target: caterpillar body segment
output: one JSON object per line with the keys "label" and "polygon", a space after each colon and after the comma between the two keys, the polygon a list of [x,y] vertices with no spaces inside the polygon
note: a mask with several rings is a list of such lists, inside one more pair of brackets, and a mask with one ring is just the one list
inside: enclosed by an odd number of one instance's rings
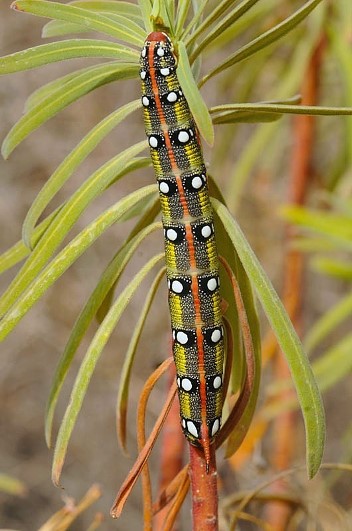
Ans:
{"label": "caterpillar body segment", "polygon": [[220,428],[223,397],[222,385],[223,381],[224,343],[219,287],[219,265],[214,232],[213,217],[207,186],[207,179],[198,132],[177,77],[177,65],[171,40],[164,32],[153,32],[147,38],[141,53],[141,65],[142,99],[145,127],[159,190],[164,231],[165,253],[173,344],[173,352],[176,368],[182,430],[190,443],[203,447],[207,466],[210,459],[210,445]]}

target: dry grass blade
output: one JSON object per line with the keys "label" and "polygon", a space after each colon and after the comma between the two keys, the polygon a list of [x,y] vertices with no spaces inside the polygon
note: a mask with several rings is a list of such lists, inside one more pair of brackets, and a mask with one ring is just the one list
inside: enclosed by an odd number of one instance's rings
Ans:
{"label": "dry grass blade", "polygon": [[172,531],[174,528],[175,521],[185,498],[188,492],[190,484],[188,473],[189,467],[187,466],[180,472],[184,472],[179,488],[177,492],[174,497],[173,501],[170,506],[170,510],[169,510],[165,519],[163,527],[163,531]]}
{"label": "dry grass blade", "polygon": [[[111,510],[111,516],[114,518],[118,518],[122,511],[123,507],[145,464],[149,456],[167,416],[170,409],[177,390],[175,383],[170,390],[162,410],[147,441],[130,472],[120,489],[117,495]],[[173,361],[171,357],[163,362],[163,364],[156,370],[162,373],[165,372]],[[146,383],[146,387],[150,385],[149,380],[154,377],[155,373],[153,374]]]}
{"label": "dry grass blade", "polygon": [[[238,313],[241,326],[242,335],[245,348],[247,375],[239,397],[229,416],[226,420],[216,440],[217,447],[219,447],[230,434],[236,426],[241,418],[244,411],[249,400],[253,387],[255,373],[254,350],[252,338],[246,311],[243,302],[240,290],[236,279],[226,260],[222,257],[219,258],[232,284]],[[224,322],[226,329],[227,337],[231,337],[231,333],[228,323]]]}
{"label": "dry grass blade", "polygon": [[95,483],[87,492],[78,504],[76,506],[72,498],[67,498],[65,506],[53,515],[38,531],[65,531],[69,529],[71,525],[77,518],[83,512],[100,498],[102,493],[100,487]]}

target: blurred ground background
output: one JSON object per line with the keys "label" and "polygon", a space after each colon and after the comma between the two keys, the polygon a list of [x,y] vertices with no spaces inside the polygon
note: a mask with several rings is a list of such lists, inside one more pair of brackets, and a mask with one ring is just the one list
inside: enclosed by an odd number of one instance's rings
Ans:
{"label": "blurred ground background", "polygon": [[[15,476],[27,485],[28,493],[21,499],[0,493],[0,527],[26,531],[36,530],[62,503],[62,494],[80,498],[93,482],[102,485],[103,495],[96,505],[71,528],[77,531],[87,529],[95,511],[99,510],[107,515],[115,494],[133,461],[135,447],[133,439],[136,401],[144,379],[168,353],[168,324],[165,287],[161,291],[149,321],[138,356],[138,375],[134,372],[131,387],[134,391],[130,407],[130,458],[124,457],[116,443],[114,410],[121,362],[144,295],[140,293],[131,303],[99,362],[71,441],[62,480],[65,491],[54,488],[50,479],[52,452],[46,448],[44,437],[44,411],[54,369],[67,340],[73,323],[103,268],[128,232],[128,224],[113,227],[81,258],[31,311],[7,340],[1,344],[0,369],[0,471]],[[68,108],[43,126],[15,150],[8,161],[0,160],[0,247],[1,253],[20,238],[22,222],[32,201],[43,184],[74,145],[101,119],[116,107],[139,95],[139,86],[134,82],[122,82],[101,88]],[[248,186],[239,214],[241,225],[277,288],[280,284],[283,227],[276,214],[276,207],[284,201],[287,178],[284,163],[285,151],[291,146],[288,134],[283,141],[282,175],[273,189],[264,174],[256,182],[256,188]],[[43,83],[67,73],[81,62],[75,61],[0,78],[0,140],[21,115],[26,97]],[[65,186],[58,199],[66,197],[98,166],[131,143],[144,138],[142,120],[137,112],[121,128],[113,131]],[[3,55],[40,43],[42,21],[36,17],[22,15],[9,10],[5,1],[0,2],[0,48]],[[350,418],[351,380],[325,395],[328,431],[326,460],[339,460],[342,452],[341,438]],[[336,301],[345,286],[307,272],[305,318],[309,323]],[[77,230],[108,206],[130,191],[152,182],[153,173],[149,170],[134,174],[111,188],[110,196],[97,199],[79,221]],[[140,529],[140,491],[138,485],[120,520],[114,523],[107,517],[101,529]],[[70,372],[58,413],[62,416],[77,369],[88,344],[86,339]],[[142,247],[131,269],[126,272],[125,282],[130,279],[150,255],[148,249]],[[151,421],[164,397],[161,391],[151,399]],[[3,290],[13,275],[13,270],[0,280]],[[352,496],[351,488],[345,486],[338,496]],[[155,249],[162,248],[161,234],[154,238]],[[298,462],[304,463],[303,446]],[[226,180],[226,175],[219,175],[220,184]],[[208,98],[212,100],[217,96],[208,92]],[[82,60],[82,66],[90,63]]]}

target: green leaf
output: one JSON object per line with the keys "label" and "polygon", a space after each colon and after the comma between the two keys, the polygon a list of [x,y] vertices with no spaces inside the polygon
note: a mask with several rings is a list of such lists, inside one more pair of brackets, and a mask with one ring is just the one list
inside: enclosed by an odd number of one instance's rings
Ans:
{"label": "green leaf", "polygon": [[[22,240],[20,240],[6,251],[0,256],[0,274],[5,271],[9,269],[21,261],[25,258],[30,254],[30,249],[26,246]],[[32,241],[34,247],[38,242],[47,229],[50,224],[60,209],[56,209],[56,210],[44,219],[35,229],[33,233]]]}
{"label": "green leaf", "polygon": [[308,332],[304,342],[305,347],[309,352],[314,348],[343,321],[352,315],[352,292],[340,300],[315,323]]}
{"label": "green leaf", "polygon": [[138,70],[138,66],[124,63],[112,63],[108,64],[100,65],[82,73],[66,82],[64,91],[59,88],[52,92],[43,100],[33,107],[15,124],[6,137],[2,146],[2,153],[5,160],[19,143],[23,141],[31,132],[35,130],[46,121],[57,114],[61,110],[84,95],[98,87],[119,79],[129,79],[137,76]]}
{"label": "green leaf", "polygon": [[70,153],[59,166],[45,184],[33,202],[27,214],[23,224],[22,236],[25,244],[30,248],[32,247],[31,239],[35,225],[45,209],[56,194],[77,168],[103,139],[109,133],[132,112],[141,106],[140,100],[136,100],[127,104],[110,114],[94,127],[79,143]]}
{"label": "green leaf", "polygon": [[55,447],[52,474],[52,479],[55,485],[58,485],[67,450],[67,448],[71,435],[91,378],[102,351],[118,322],[127,305],[130,301],[140,284],[157,263],[164,259],[164,254],[161,253],[150,260],[136,275],[116,300],[95,335],[83,360],[81,365],[73,387],[69,403],[64,416],[58,435]]}
{"label": "green leaf", "polygon": [[133,49],[108,41],[89,39],[74,39],[61,41],[26,49],[22,51],[6,56],[0,58],[0,74],[5,74],[35,68],[47,64],[64,60],[82,57],[100,57],[134,61],[138,60],[138,53]]}
{"label": "green leaf", "polygon": [[[262,164],[263,155],[267,152],[272,153],[273,146],[281,146],[279,138],[275,143],[273,138],[275,134],[279,134],[279,121],[269,124],[263,124],[259,126],[245,144],[228,177],[228,181],[226,193],[227,203],[231,211],[235,211],[238,207],[241,199],[241,193],[255,166],[258,165],[258,161]],[[307,67],[309,59],[323,30],[319,25],[316,31],[309,33],[302,41],[298,41],[294,49],[290,62],[290,68],[285,69],[279,80],[276,90],[277,97],[282,100],[286,99],[287,95],[297,92],[301,84],[302,71],[304,72]],[[264,56],[268,55],[268,51],[266,48]],[[250,67],[246,65],[250,72]],[[226,73],[229,77],[230,72]]]}
{"label": "green leaf", "polygon": [[349,334],[336,344],[313,363],[313,368],[315,376],[322,390],[328,390],[344,378],[351,376],[352,366],[352,334]]}
{"label": "green leaf", "polygon": [[58,247],[81,214],[93,199],[102,193],[111,182],[116,179],[119,174],[123,175],[126,164],[136,155],[147,147],[147,142],[143,141],[127,149],[123,152],[110,160],[90,176],[70,198],[58,213],[17,275],[3,295],[0,300],[0,314],[3,315],[16,300],[23,290],[25,290],[50,258]]}
{"label": "green leaf", "polygon": [[[101,0],[97,1],[85,0],[77,1],[69,2],[69,5],[93,11],[112,13],[122,15],[139,23],[142,20],[140,10],[136,5],[130,3],[119,1],[120,2],[106,0],[108,1]],[[42,30],[42,36],[43,38],[65,35],[72,33],[90,32],[90,28],[78,24],[57,20],[52,20],[45,25]]]}
{"label": "green leaf", "polygon": [[[160,201],[158,196],[156,199],[151,199],[148,203],[146,201],[145,210],[139,212],[140,217],[137,223],[134,227],[129,236],[126,243],[131,240],[136,236],[137,236],[148,226],[152,225],[156,217],[160,212]],[[117,281],[111,286],[109,291],[99,307],[96,313],[96,318],[99,323],[102,322],[111,306],[111,303],[113,299],[116,285]]]}
{"label": "green leaf", "polygon": [[352,224],[351,219],[347,216],[337,215],[330,212],[313,211],[300,207],[287,206],[281,209],[281,212],[285,218],[294,223],[307,229],[326,236],[326,238],[336,242],[343,248],[350,250],[352,249]]}
{"label": "green leaf", "polygon": [[149,34],[153,29],[153,28],[150,16],[152,7],[152,4],[150,0],[138,0],[138,4],[141,11],[144,24],[146,30]]}
{"label": "green leaf", "polygon": [[252,112],[242,111],[236,111],[229,113],[221,113],[213,117],[212,120],[213,124],[225,124],[248,123],[266,123],[276,121],[282,118],[282,114],[274,113]]}
{"label": "green leaf", "polygon": [[194,118],[200,133],[208,145],[212,146],[214,142],[214,132],[211,118],[207,107],[199,91],[196,83],[193,77],[186,50],[184,43],[181,40],[178,44],[179,61],[177,71],[179,81],[188,103],[192,114]]}
{"label": "green leaf", "polygon": [[119,279],[134,253],[142,241],[152,232],[160,227],[160,223],[155,223],[146,227],[133,237],[128,240],[115,255],[107,267],[102,274],[97,284],[80,313],[71,331],[70,336],[66,345],[55,372],[46,409],[45,424],[45,434],[48,447],[51,447],[52,427],[55,410],[59,395],[69,369],[79,346],[87,330],[107,295],[112,288]]}
{"label": "green leaf", "polygon": [[70,5],[94,11],[112,13],[122,15],[128,18],[132,18],[138,21],[142,21],[140,8],[136,5],[129,2],[119,0],[117,3],[115,0],[75,0],[68,3]]}
{"label": "green leaf", "polygon": [[66,83],[74,79],[84,73],[89,72],[94,74],[96,67],[98,66],[94,65],[77,70],[73,72],[60,77],[43,85],[34,91],[26,100],[24,108],[24,112],[27,113],[37,106],[40,102],[44,100],[50,95],[58,91],[64,91]]}
{"label": "green leaf", "polygon": [[25,484],[21,481],[9,475],[0,473],[0,492],[6,493],[11,495],[20,496],[24,496],[27,492],[27,488]]}
{"label": "green leaf", "polygon": [[0,322],[0,340],[5,338],[9,333],[35,303],[46,291],[85,251],[96,239],[114,223],[121,219],[135,204],[146,199],[150,195],[155,193],[155,185],[150,185],[134,192],[120,201],[104,212],[75,237],[48,265],[37,277],[25,291],[18,296],[16,301]]}
{"label": "green leaf", "polygon": [[141,48],[143,41],[143,30],[136,24],[126,17],[120,16],[118,21],[116,15],[112,21],[106,16],[95,13],[88,10],[68,5],[64,5],[57,2],[48,2],[44,0],[17,0],[10,6],[14,9],[30,13],[39,16],[66,21],[72,23],[77,23],[95,31],[103,33]]}
{"label": "green leaf", "polygon": [[179,39],[183,30],[184,25],[186,21],[191,3],[191,0],[183,0],[183,2],[179,2],[177,8],[176,22],[177,22],[175,30],[175,39]]}
{"label": "green leaf", "polygon": [[193,28],[197,27],[201,20],[202,20],[203,14],[208,2],[208,0],[193,0],[192,3],[194,15],[192,17],[188,25],[183,32],[182,35],[183,41],[185,38],[185,36],[189,34]]}
{"label": "green leaf", "polygon": [[242,47],[202,78],[198,85],[201,86],[215,75],[221,72],[239,62],[247,58],[278,40],[291,31],[308,16],[308,14],[316,8],[322,0],[311,0],[306,3],[292,15],[279,24],[264,33],[249,43]]}
{"label": "green leaf", "polygon": [[238,254],[243,266],[255,289],[268,319],[288,362],[292,377],[301,407],[306,429],[306,443],[308,476],[312,478],[317,472],[322,460],[325,438],[325,426],[324,411],[319,391],[312,370],[295,331],[279,298],[239,227],[224,205],[213,199],[214,209],[221,219]]}
{"label": "green leaf", "polygon": [[327,116],[344,115],[348,116],[352,115],[352,107],[328,107],[318,106],[296,105],[292,105],[276,103],[245,103],[227,104],[216,106],[210,109],[211,114],[230,112],[231,113],[237,111],[251,111],[269,113],[311,115],[323,115]]}
{"label": "green leaf", "polygon": [[352,278],[352,265],[341,261],[333,260],[326,258],[316,258],[312,260],[312,265],[314,269],[320,272],[340,279],[351,280]]}
{"label": "green leaf", "polygon": [[161,279],[165,277],[165,267],[163,267],[156,276],[146,297],[137,322],[133,328],[133,333],[126,353],[124,358],[124,362],[122,367],[118,393],[116,409],[117,413],[117,423],[120,443],[123,448],[126,449],[126,426],[127,408],[129,392],[130,378],[135,356],[141,335],[148,315],[156,293],[160,283]]}
{"label": "green leaf", "polygon": [[[206,37],[202,39],[190,57],[190,61],[192,64],[199,55],[208,45],[213,43],[216,38],[220,36],[226,29],[232,25],[238,20],[252,7],[260,0],[243,0],[239,5],[234,8],[224,17],[220,21],[217,25],[210,30]],[[206,27],[206,21],[200,25],[194,33],[199,34],[199,33],[203,32]],[[194,34],[192,36],[188,41],[194,41]],[[189,44],[186,40],[186,45]]]}
{"label": "green leaf", "polygon": [[88,27],[77,24],[59,20],[52,20],[43,26],[42,31],[42,35],[41,33],[42,38],[49,38],[66,35],[80,33],[78,34],[84,33],[88,33],[91,31]]}
{"label": "green leaf", "polygon": [[[222,0],[212,9],[210,13],[203,22],[199,24],[197,28],[193,31],[191,35],[187,36],[195,23],[193,19],[190,24],[185,30],[183,35],[183,39],[187,46],[197,39],[199,35],[207,29],[217,20],[218,20],[227,9],[232,6],[234,0]],[[204,8],[206,3],[204,1],[202,7]]]}

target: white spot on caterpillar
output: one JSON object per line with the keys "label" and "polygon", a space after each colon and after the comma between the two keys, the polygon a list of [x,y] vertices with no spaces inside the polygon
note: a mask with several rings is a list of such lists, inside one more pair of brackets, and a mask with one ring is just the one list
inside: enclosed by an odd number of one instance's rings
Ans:
{"label": "white spot on caterpillar", "polygon": [[167,101],[171,103],[172,103],[176,102],[178,98],[176,92],[173,91],[171,92],[167,95]]}
{"label": "white spot on caterpillar", "polygon": [[179,132],[178,137],[179,142],[184,143],[188,142],[190,138],[190,136],[188,132],[184,130]]}
{"label": "white spot on caterpillar", "polygon": [[203,181],[200,176],[195,176],[192,180],[192,187],[196,190],[200,189],[202,187],[203,183]]}
{"label": "white spot on caterpillar", "polygon": [[160,57],[164,56],[165,52],[163,48],[163,46],[162,48],[161,46],[157,48],[157,55]]}
{"label": "white spot on caterpillar", "polygon": [[170,189],[168,184],[164,181],[163,181],[159,183],[159,188],[160,192],[164,193],[165,194],[169,193]]}
{"label": "white spot on caterpillar", "polygon": [[222,383],[222,378],[220,376],[216,376],[213,381],[213,388],[215,389],[219,389],[221,387]]}
{"label": "white spot on caterpillar", "polygon": [[166,68],[168,67],[160,69],[160,74],[165,77],[169,75],[170,73],[170,68]]}
{"label": "white spot on caterpillar", "polygon": [[187,392],[191,391],[193,386],[191,380],[190,380],[187,378],[183,378],[181,382],[181,386],[183,390]]}
{"label": "white spot on caterpillar", "polygon": [[204,238],[208,238],[210,237],[212,233],[212,229],[210,225],[204,225],[201,230],[201,233]]}
{"label": "white spot on caterpillar", "polygon": [[172,291],[175,293],[179,294],[183,292],[183,286],[181,282],[177,280],[176,280],[172,282],[171,287]]}
{"label": "white spot on caterpillar", "polygon": [[158,146],[158,139],[156,137],[152,136],[150,136],[149,139],[149,145],[153,148],[157,148]]}
{"label": "white spot on caterpillar", "polygon": [[176,240],[178,235],[176,231],[173,229],[167,229],[166,234],[167,239],[171,240],[169,241],[174,241]]}
{"label": "white spot on caterpillar", "polygon": [[211,431],[211,436],[213,436],[218,432],[220,427],[220,423],[219,419],[216,419],[213,424]]}
{"label": "white spot on caterpillar", "polygon": [[143,80],[145,80],[146,76],[146,71],[142,70],[140,73],[140,78]]}
{"label": "white spot on caterpillar", "polygon": [[177,334],[176,338],[179,343],[183,345],[187,344],[188,342],[188,338],[187,334],[181,331],[180,330]]}
{"label": "white spot on caterpillar", "polygon": [[220,341],[221,337],[221,333],[220,329],[216,329],[212,332],[211,337],[211,339],[213,343],[218,343]]}
{"label": "white spot on caterpillar", "polygon": [[197,438],[198,438],[198,433],[197,429],[195,425],[192,421],[188,420],[187,423],[187,429],[190,434]]}
{"label": "white spot on caterpillar", "polygon": [[143,96],[142,99],[142,103],[144,107],[148,107],[150,103],[150,101],[148,97],[147,96]]}
{"label": "white spot on caterpillar", "polygon": [[143,47],[141,54],[141,55],[144,59],[146,57],[147,51],[146,47]]}
{"label": "white spot on caterpillar", "polygon": [[208,286],[209,291],[215,291],[218,286],[218,283],[216,278],[214,277],[210,279],[209,279],[207,283],[207,288]]}

